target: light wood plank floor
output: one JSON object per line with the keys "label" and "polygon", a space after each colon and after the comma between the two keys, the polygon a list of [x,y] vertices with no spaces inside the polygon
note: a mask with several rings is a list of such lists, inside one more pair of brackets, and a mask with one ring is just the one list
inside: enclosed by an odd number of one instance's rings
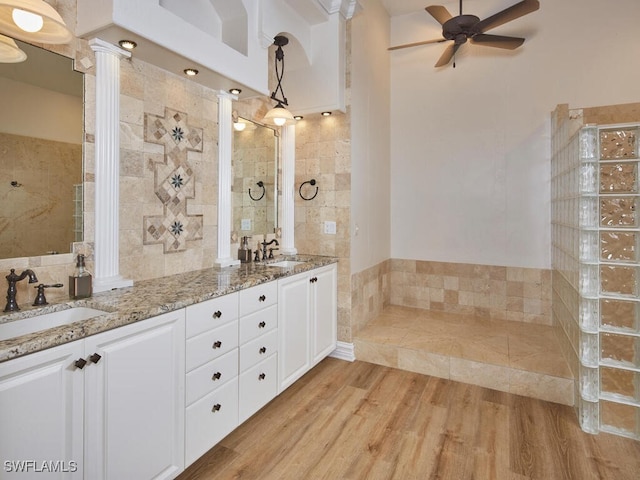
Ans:
{"label": "light wood plank floor", "polygon": [[378,480],[530,480],[636,480],[640,479],[640,442],[603,433],[593,436],[580,431],[574,410],[570,407],[448,380],[358,361],[353,363],[327,358],[196,462],[178,478],[184,480],[258,479],[263,480]]}

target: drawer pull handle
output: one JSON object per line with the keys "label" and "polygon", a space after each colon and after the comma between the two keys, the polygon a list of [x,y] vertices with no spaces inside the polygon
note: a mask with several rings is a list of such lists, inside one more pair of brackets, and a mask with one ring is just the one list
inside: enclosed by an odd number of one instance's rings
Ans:
{"label": "drawer pull handle", "polygon": [[222,346],[222,342],[218,340],[213,343],[212,348],[215,349],[220,348]]}
{"label": "drawer pull handle", "polygon": [[221,372],[217,372],[213,374],[212,379],[214,381],[218,380],[220,379],[222,375]]}
{"label": "drawer pull handle", "polygon": [[260,373],[258,377],[260,381],[265,379],[266,378],[266,374],[264,373]]}
{"label": "drawer pull handle", "polygon": [[97,364],[101,358],[101,355],[97,354],[98,353],[94,353],[88,358],[95,364]]}
{"label": "drawer pull handle", "polygon": [[259,298],[260,303],[261,302],[264,302],[266,300],[266,296],[265,295],[261,295]]}
{"label": "drawer pull handle", "polygon": [[312,277],[310,280],[311,283],[314,283],[318,281],[318,278],[316,277]]}
{"label": "drawer pull handle", "polygon": [[218,403],[218,404],[213,405],[212,410],[212,412],[217,412],[221,410],[221,404]]}
{"label": "drawer pull handle", "polygon": [[265,328],[266,324],[264,321],[262,321],[258,324],[259,328]]}
{"label": "drawer pull handle", "polygon": [[78,358],[74,363],[75,367],[81,369],[83,369],[87,362],[84,358]]}
{"label": "drawer pull handle", "polygon": [[266,349],[267,351],[266,347],[262,347],[259,349],[259,353],[262,354],[266,353]]}
{"label": "drawer pull handle", "polygon": [[221,317],[222,316],[222,312],[219,310],[213,313],[213,318],[217,318],[216,319]]}

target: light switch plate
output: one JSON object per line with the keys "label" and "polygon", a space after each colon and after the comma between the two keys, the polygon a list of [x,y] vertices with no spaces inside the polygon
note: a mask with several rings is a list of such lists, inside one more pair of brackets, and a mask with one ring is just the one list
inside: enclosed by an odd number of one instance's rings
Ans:
{"label": "light switch plate", "polygon": [[335,235],[336,233],[336,222],[334,221],[325,221],[324,224],[324,233],[326,234],[330,234]]}
{"label": "light switch plate", "polygon": [[241,230],[246,231],[247,231],[251,230],[251,219],[241,219]]}

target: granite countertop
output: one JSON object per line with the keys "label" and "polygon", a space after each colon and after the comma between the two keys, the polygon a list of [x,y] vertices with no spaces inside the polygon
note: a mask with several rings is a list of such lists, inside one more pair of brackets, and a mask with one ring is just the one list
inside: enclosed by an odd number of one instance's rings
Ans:
{"label": "granite countertop", "polygon": [[149,280],[136,282],[134,286],[95,294],[90,298],[81,300],[52,303],[43,307],[35,307],[20,305],[21,311],[0,314],[0,334],[4,324],[75,307],[87,307],[109,312],[87,320],[79,321],[0,341],[0,362],[90,336],[105,331],[179,309],[204,301],[281,278],[337,262],[337,258],[321,256],[295,255],[287,257],[279,256],[270,263],[283,260],[293,260],[305,263],[285,268],[272,266],[268,263],[248,263],[222,269],[211,268]]}

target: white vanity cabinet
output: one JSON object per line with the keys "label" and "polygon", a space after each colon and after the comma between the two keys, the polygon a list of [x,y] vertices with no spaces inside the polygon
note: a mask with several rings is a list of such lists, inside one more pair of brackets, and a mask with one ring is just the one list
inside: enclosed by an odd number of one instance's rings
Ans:
{"label": "white vanity cabinet", "polygon": [[337,341],[337,266],[333,264],[278,280],[278,322],[279,326],[278,367],[278,383],[279,393],[284,390],[335,349]]}
{"label": "white vanity cabinet", "polygon": [[186,344],[186,376],[185,461],[188,466],[238,426],[238,293],[227,295],[193,305],[186,308],[187,339]]}
{"label": "white vanity cabinet", "polygon": [[[179,310],[6,362],[0,364],[0,416],[1,420],[0,451],[3,463],[0,478],[5,478],[5,461],[36,461],[35,467],[27,474],[15,475],[21,478],[83,478],[92,480],[133,478],[140,479],[172,479],[184,468],[184,310]],[[58,463],[59,474],[48,476],[33,469],[43,469],[43,462]]]}

